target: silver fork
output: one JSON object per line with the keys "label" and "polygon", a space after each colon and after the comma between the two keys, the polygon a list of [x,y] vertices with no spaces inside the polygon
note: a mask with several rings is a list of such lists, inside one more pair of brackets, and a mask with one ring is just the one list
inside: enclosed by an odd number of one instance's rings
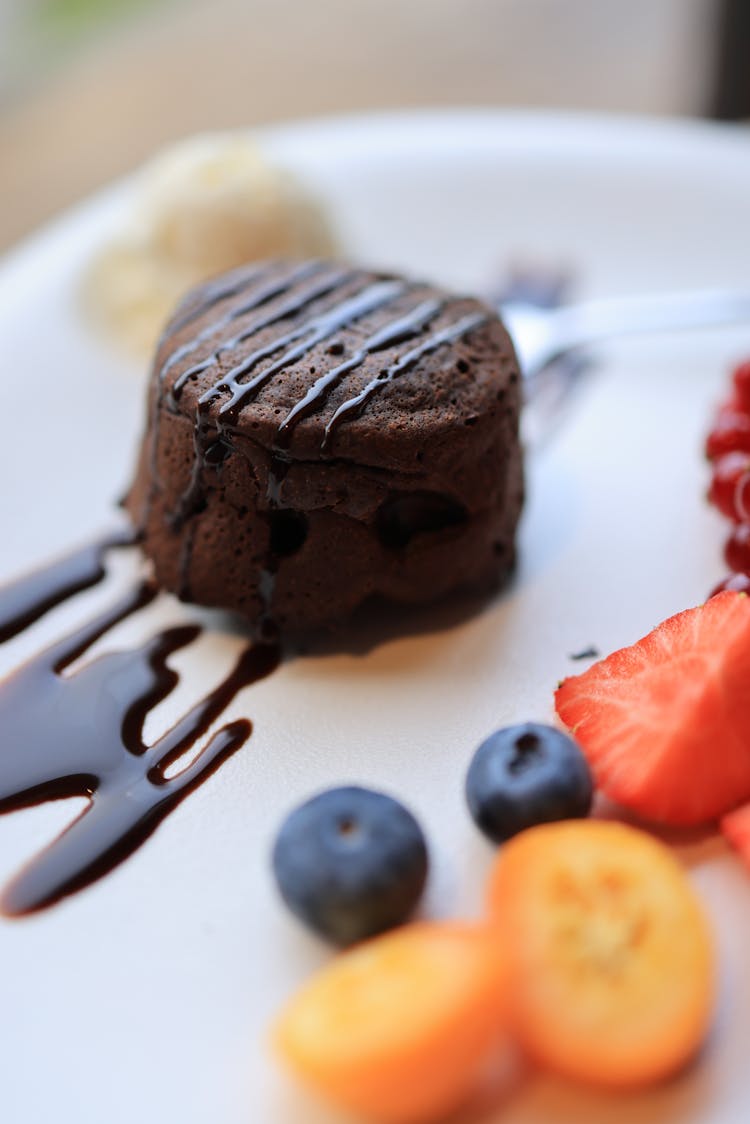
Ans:
{"label": "silver fork", "polygon": [[750,324],[750,290],[709,290],[651,294],[601,299],[543,309],[529,302],[512,299],[501,303],[500,312],[514,341],[524,378],[530,383],[554,361],[587,345],[630,334],[704,328],[745,322]]}

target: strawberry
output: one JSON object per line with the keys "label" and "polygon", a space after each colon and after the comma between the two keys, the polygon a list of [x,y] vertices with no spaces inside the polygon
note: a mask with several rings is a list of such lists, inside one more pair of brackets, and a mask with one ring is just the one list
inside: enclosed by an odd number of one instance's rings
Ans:
{"label": "strawberry", "polygon": [[676,614],[631,647],[617,651],[578,676],[564,680],[555,694],[558,716],[577,739],[589,761],[598,786],[609,798],[650,820],[668,824],[697,824],[712,820],[750,798],[750,596],[724,590],[699,607]]}
{"label": "strawberry", "polygon": [[743,862],[750,868],[750,804],[745,804],[723,816],[720,821],[720,830],[730,844],[738,853]]}

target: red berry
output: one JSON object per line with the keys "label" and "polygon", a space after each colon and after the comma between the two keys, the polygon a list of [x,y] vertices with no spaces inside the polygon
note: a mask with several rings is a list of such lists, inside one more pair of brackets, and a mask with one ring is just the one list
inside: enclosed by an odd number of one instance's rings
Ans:
{"label": "red berry", "polygon": [[733,573],[729,575],[712,590],[709,597],[713,597],[722,592],[728,590],[741,593],[750,593],[750,577],[742,573]]}
{"label": "red berry", "polygon": [[733,383],[735,392],[735,396],[742,409],[750,411],[750,359],[747,359],[735,368],[733,374]]}
{"label": "red berry", "polygon": [[555,694],[557,712],[564,725],[573,731],[591,766],[599,790],[610,799],[655,822],[690,825],[707,822],[750,800],[750,709],[748,691],[750,680],[750,597],[727,591],[709,599],[705,604],[674,616],[632,646],[614,653],[579,676],[565,679]]}
{"label": "red berry", "polygon": [[743,404],[743,400],[739,396],[735,388],[733,388],[729,396],[718,404],[715,415],[717,419],[727,412],[737,412],[742,413],[748,411]]}
{"label": "red berry", "polygon": [[737,522],[750,521],[750,455],[744,452],[734,451],[723,455],[715,461],[713,473],[708,495],[709,500],[723,515]]}
{"label": "red berry", "polygon": [[728,566],[733,572],[750,576],[750,523],[740,523],[734,528],[725,545],[724,556]]}
{"label": "red berry", "polygon": [[750,453],[750,415],[728,408],[722,408],[717,416],[706,443],[706,454],[710,459],[714,459],[726,453],[734,451],[741,451]]}

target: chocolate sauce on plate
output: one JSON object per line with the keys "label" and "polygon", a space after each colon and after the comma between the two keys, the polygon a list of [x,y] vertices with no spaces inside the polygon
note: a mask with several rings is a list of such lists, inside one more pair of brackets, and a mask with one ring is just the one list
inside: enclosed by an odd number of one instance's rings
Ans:
{"label": "chocolate sauce on plate", "polygon": [[[231,673],[150,746],[143,741],[143,726],[150,711],[171,693],[179,677],[166,663],[170,656],[196,639],[202,629],[192,625],[166,629],[136,648],[104,652],[81,666],[74,666],[100,637],[155,598],[156,587],[144,583],[0,680],[0,813],[64,797],[83,796],[90,802],[81,815],[11,881],[0,897],[0,909],[10,917],[34,912],[91,883],[130,855],[176,805],[244,744],[251,732],[251,723],[243,718],[221,726],[187,767],[167,778],[166,772],[206,733],[242,688],[268,675],[278,663],[277,649],[264,644],[245,648]],[[127,535],[95,542],[0,590],[0,638],[9,640],[72,595],[104,579],[104,551],[131,542]]]}
{"label": "chocolate sauce on plate", "polygon": [[111,547],[132,545],[138,540],[134,532],[123,532],[89,544],[5,586],[0,586],[0,644],[12,638],[66,599],[95,585],[105,577],[104,554]]}

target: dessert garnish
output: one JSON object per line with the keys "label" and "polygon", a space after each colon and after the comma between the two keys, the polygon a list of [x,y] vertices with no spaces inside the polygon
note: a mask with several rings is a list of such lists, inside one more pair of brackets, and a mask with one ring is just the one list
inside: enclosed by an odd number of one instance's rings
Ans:
{"label": "dessert garnish", "polygon": [[[708,499],[733,525],[724,546],[724,558],[731,572],[713,589],[711,597],[728,590],[750,595],[750,455],[746,448],[744,429],[736,425],[733,432],[739,434],[738,448],[726,451],[713,459],[713,470]],[[750,804],[744,804],[728,812],[719,819],[720,831],[746,864],[750,868]],[[720,406],[716,416],[718,420],[730,413],[750,418],[750,359],[735,366],[732,375],[732,388],[730,398]],[[707,443],[709,457],[716,446],[716,434],[713,430]]]}
{"label": "dessert garnish", "polygon": [[750,454],[737,450],[722,454],[713,463],[713,472],[708,497],[711,503],[730,520],[738,523],[750,521]]}
{"label": "dessert garnish", "polygon": [[521,831],[536,824],[569,818],[583,817],[589,814],[593,793],[591,774],[585,757],[573,739],[556,728],[537,723],[526,723],[497,730],[480,745],[471,762],[466,776],[465,791],[470,812],[477,825],[491,840],[500,843]]}
{"label": "dessert garnish", "polygon": [[735,365],[732,375],[733,399],[741,410],[750,412],[750,359],[747,359]]}
{"label": "dessert garnish", "polygon": [[425,922],[410,924],[340,954],[307,983],[288,1004],[275,1027],[274,1043],[285,1064],[305,1083],[335,1106],[382,1124],[413,1124],[441,1120],[471,1097],[479,1083],[482,1069],[504,1034],[506,975],[497,940],[489,927]]}
{"label": "dessert garnish", "polygon": [[750,453],[750,415],[730,403],[720,409],[715,419],[713,427],[706,441],[706,452],[709,459],[714,459],[727,453],[735,451]]}
{"label": "dessert garnish", "polygon": [[[61,797],[87,796],[88,807],[16,876],[0,897],[0,909],[10,917],[34,912],[87,885],[130,855],[177,804],[248,740],[252,725],[244,718],[221,726],[185,769],[167,777],[166,772],[207,733],[240,689],[271,673],[279,658],[275,650],[262,645],[246,647],[230,674],[150,746],[143,741],[143,726],[150,711],[168,696],[178,681],[178,674],[167,666],[167,658],[196,639],[202,629],[189,625],[167,629],[136,648],[106,652],[70,670],[111,628],[155,599],[157,588],[144,583],[61,639],[28,660],[0,682],[0,723],[3,745],[0,757],[0,814]],[[133,544],[132,534],[112,536],[85,547],[0,589],[0,641],[7,642],[73,595],[104,580],[106,551]]]}
{"label": "dessert garnish", "polygon": [[713,425],[706,442],[706,455],[712,460],[727,453],[738,451],[750,453],[750,373],[750,360],[736,366],[732,373],[732,384],[729,396],[719,406],[715,415]]}
{"label": "dessert garnish", "polygon": [[715,975],[713,942],[704,911],[680,864],[667,847],[646,833],[616,822],[585,820],[539,826],[517,836],[501,849],[489,882],[489,909],[498,926],[498,941],[507,960],[511,1027],[529,1056],[542,1066],[574,1080],[622,1088],[644,1085],[671,1075],[694,1055],[706,1035],[714,1003]]}
{"label": "dessert garnish", "polygon": [[295,915],[323,937],[343,946],[374,935],[406,921],[421,897],[429,870],[426,840],[416,819],[402,804],[386,794],[354,786],[326,790],[303,803],[286,818],[275,841],[272,859],[275,878],[283,899]]}
{"label": "dessert garnish", "polygon": [[707,823],[750,798],[750,707],[747,700],[750,677],[750,598],[742,593],[724,590],[700,606],[671,617],[634,645],[615,652],[580,675],[563,680],[555,695],[558,717],[572,732],[590,762],[597,787],[611,799],[643,817],[663,824],[686,825]]}
{"label": "dessert garnish", "polygon": [[724,557],[731,571],[736,575],[746,576],[750,574],[750,523],[740,523],[733,527],[725,544]]}
{"label": "dessert garnish", "polygon": [[679,863],[666,846],[640,830],[612,822],[576,820],[536,826],[518,834],[500,849],[488,881],[488,917],[478,924],[419,922],[371,939],[342,954],[324,967],[289,1001],[274,1030],[274,1044],[285,1065],[331,1104],[383,1124],[414,1124],[440,1120],[474,1097],[481,1076],[502,1093],[500,1075],[515,1045],[540,1068],[583,1083],[620,1088],[640,1087],[671,1075],[693,1057],[707,1033],[715,999],[714,945],[704,911]]}
{"label": "dessert garnish", "polygon": [[732,374],[732,387],[730,397],[719,406],[706,446],[706,452],[712,462],[712,476],[707,498],[733,525],[725,545],[723,554],[731,573],[715,588],[714,593],[726,589],[750,591],[750,446],[747,433],[750,422],[750,360],[736,366]]}

